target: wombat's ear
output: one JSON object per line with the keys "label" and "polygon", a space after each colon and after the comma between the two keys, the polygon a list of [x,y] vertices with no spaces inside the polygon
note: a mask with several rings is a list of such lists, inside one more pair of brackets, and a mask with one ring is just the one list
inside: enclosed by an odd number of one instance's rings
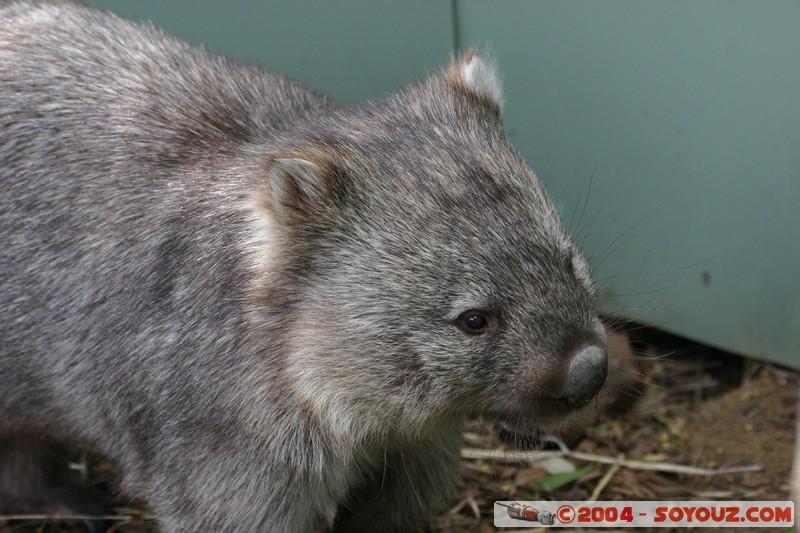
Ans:
{"label": "wombat's ear", "polygon": [[308,218],[318,205],[323,204],[328,188],[328,169],[315,162],[302,157],[276,157],[268,161],[267,166],[268,183],[270,188],[269,203],[277,217],[286,224],[291,224],[299,222]]}
{"label": "wombat's ear", "polygon": [[502,106],[502,88],[494,63],[483,58],[476,51],[469,51],[463,57],[452,64],[447,72],[447,80],[453,87],[470,95],[480,100],[483,104],[488,105],[499,114]]}

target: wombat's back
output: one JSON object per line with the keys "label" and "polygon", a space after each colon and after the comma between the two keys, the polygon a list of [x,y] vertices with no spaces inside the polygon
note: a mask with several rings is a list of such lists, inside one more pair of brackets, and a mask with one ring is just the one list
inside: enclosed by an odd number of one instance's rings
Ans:
{"label": "wombat's back", "polygon": [[[167,36],[153,27],[136,25],[115,16],[67,4],[36,2],[18,2],[0,7],[0,78],[3,94],[1,105],[5,138],[26,139],[39,138],[52,151],[71,153],[79,143],[83,150],[94,149],[108,161],[114,156],[107,142],[130,143],[142,148],[141,159],[167,165],[185,162],[195,155],[206,155],[208,146],[231,149],[243,142],[253,142],[270,135],[311,111],[327,105],[323,97],[261,69],[242,65]],[[74,132],[79,125],[87,134],[85,138],[59,138],[59,132]],[[26,123],[19,118],[26,118],[37,127],[26,131]]]}

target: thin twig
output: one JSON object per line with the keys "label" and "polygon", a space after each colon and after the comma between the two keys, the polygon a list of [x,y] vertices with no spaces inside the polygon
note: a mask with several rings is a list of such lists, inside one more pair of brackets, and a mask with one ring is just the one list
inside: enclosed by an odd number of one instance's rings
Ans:
{"label": "thin twig", "polygon": [[529,462],[535,462],[554,457],[568,457],[578,460],[606,464],[618,464],[630,469],[656,471],[692,475],[713,476],[758,471],[763,468],[759,465],[747,465],[712,469],[668,463],[625,459],[617,459],[605,456],[573,451],[517,451],[487,450],[472,448],[462,448],[461,457],[467,459],[483,459],[510,463]]}
{"label": "thin twig", "polygon": [[612,465],[595,487],[587,501],[592,502],[597,501],[601,493],[621,467],[620,461],[624,460],[624,454],[619,454],[617,458],[618,462]]}
{"label": "thin twig", "polygon": [[133,520],[152,521],[156,519],[148,515],[133,515],[129,516],[121,515],[65,515],[55,514],[51,515],[43,514],[14,514],[10,515],[0,515],[0,521],[21,520],[50,520],[54,521],[75,520],[103,520],[124,521]]}

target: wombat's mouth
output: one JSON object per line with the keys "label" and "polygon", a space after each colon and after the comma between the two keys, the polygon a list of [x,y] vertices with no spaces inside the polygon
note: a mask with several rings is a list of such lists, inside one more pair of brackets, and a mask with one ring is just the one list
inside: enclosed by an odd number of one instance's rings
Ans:
{"label": "wombat's mouth", "polygon": [[556,435],[580,425],[580,421],[592,410],[597,409],[597,401],[589,401],[580,406],[573,402],[560,399],[540,399],[525,406],[519,406],[515,408],[495,410],[489,414],[495,419],[505,423],[510,427],[514,427],[538,434]]}

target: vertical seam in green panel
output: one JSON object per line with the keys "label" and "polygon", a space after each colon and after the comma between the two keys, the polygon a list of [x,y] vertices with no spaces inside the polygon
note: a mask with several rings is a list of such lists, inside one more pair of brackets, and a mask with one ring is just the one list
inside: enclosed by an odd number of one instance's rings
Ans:
{"label": "vertical seam in green panel", "polygon": [[460,23],[458,11],[458,4],[459,0],[451,0],[451,21],[453,54],[456,55],[460,52],[461,48],[460,35]]}

